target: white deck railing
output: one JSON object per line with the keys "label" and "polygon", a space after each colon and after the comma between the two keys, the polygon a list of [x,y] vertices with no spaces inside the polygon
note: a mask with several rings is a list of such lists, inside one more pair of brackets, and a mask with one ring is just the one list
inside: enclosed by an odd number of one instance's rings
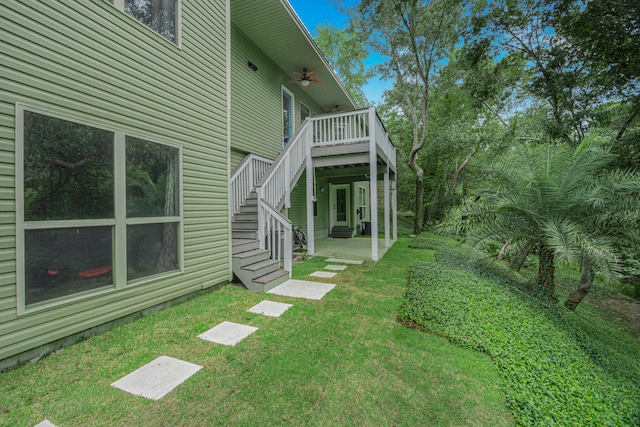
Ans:
{"label": "white deck railing", "polygon": [[237,214],[240,207],[250,193],[255,189],[256,185],[273,162],[271,160],[252,154],[245,157],[232,174],[230,180],[230,192],[232,208],[232,215]]}
{"label": "white deck railing", "polygon": [[312,119],[314,123],[314,146],[332,145],[350,143],[369,141],[369,110],[360,110],[354,112],[336,113],[328,115],[317,116]]}
{"label": "white deck railing", "polygon": [[338,113],[316,116],[311,119],[313,123],[313,147],[337,145],[364,142],[369,142],[373,139],[377,147],[386,157],[395,170],[396,160],[396,150],[390,140],[388,134],[374,108],[349,112]]}

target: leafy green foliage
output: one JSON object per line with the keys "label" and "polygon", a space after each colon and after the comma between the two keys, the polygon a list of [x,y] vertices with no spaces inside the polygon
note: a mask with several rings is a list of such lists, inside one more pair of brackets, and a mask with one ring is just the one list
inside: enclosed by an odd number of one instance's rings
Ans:
{"label": "leafy green foliage", "polygon": [[344,83],[347,89],[353,97],[357,105],[363,108],[369,105],[370,101],[366,97],[362,88],[366,85],[368,79],[374,76],[372,69],[366,67],[365,63],[368,53],[364,46],[364,42],[360,39],[360,34],[350,27],[340,29],[332,25],[324,25],[320,24],[316,29],[316,35],[315,40],[320,48]]}
{"label": "leafy green foliage", "polygon": [[637,342],[630,348],[614,348],[606,344],[608,339],[587,333],[579,327],[572,317],[559,310],[541,309],[540,303],[510,284],[515,280],[499,267],[491,268],[485,263],[476,259],[477,255],[471,249],[456,243],[420,240],[412,245],[436,250],[437,264],[417,263],[411,268],[406,296],[399,310],[399,319],[445,337],[462,346],[487,353],[493,358],[500,373],[508,403],[518,423],[525,425],[559,425],[566,426],[605,425],[637,425],[640,421],[640,413],[637,404],[640,398],[640,361],[636,358],[640,347]]}
{"label": "leafy green foliage", "polygon": [[178,196],[177,186],[178,182],[178,148],[172,147],[127,136],[126,143],[127,169],[127,217],[177,216]]}
{"label": "leafy green foliage", "polygon": [[113,133],[103,130],[36,113],[25,111],[24,116],[24,201],[25,221],[80,219],[114,218],[114,186]]}
{"label": "leafy green foliage", "polygon": [[540,256],[537,284],[553,293],[553,260],[563,263],[578,263],[587,258],[596,270],[613,282],[622,270],[611,237],[636,230],[640,183],[638,174],[604,170],[616,158],[604,149],[588,147],[573,151],[565,147],[541,146],[516,151],[493,166],[494,180],[489,182],[486,189],[478,191],[479,199],[453,212],[452,220],[445,228],[450,231],[466,233],[470,242],[482,247],[495,241],[508,242],[514,252],[535,250]]}
{"label": "leafy green foliage", "polygon": [[434,250],[436,245],[433,244],[431,240],[418,237],[413,240],[409,245],[410,248],[417,249],[423,249]]}

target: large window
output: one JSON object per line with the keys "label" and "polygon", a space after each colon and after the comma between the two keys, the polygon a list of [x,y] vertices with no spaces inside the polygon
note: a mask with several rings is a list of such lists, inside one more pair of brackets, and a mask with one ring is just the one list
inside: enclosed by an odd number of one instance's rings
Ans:
{"label": "large window", "polygon": [[16,113],[23,125],[22,132],[17,132],[16,154],[18,210],[18,284],[25,306],[102,288],[125,286],[130,281],[179,269],[181,211],[180,206],[180,150],[176,147],[157,143],[31,111],[18,107]]}
{"label": "large window", "polygon": [[174,43],[178,44],[179,8],[179,0],[110,0],[115,6],[167,39]]}
{"label": "large window", "polygon": [[[129,219],[127,229],[127,277],[133,279],[177,269],[178,265],[177,229],[176,225],[179,215],[179,173],[178,169],[179,157],[178,149],[131,137],[126,137],[127,191],[126,202],[127,218],[138,218],[135,222]],[[150,224],[145,218],[154,218]]]}

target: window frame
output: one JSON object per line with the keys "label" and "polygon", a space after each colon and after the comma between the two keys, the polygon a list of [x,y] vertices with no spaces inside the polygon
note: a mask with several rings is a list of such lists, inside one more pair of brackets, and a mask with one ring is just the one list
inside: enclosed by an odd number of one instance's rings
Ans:
{"label": "window frame", "polygon": [[[163,141],[154,136],[132,133],[102,125],[48,109],[44,109],[16,103],[15,108],[15,171],[16,283],[17,314],[21,315],[69,304],[92,297],[119,291],[131,287],[184,273],[184,226],[183,173],[183,146],[179,144]],[[113,133],[114,155],[114,218],[25,221],[24,190],[24,115],[25,111],[100,129]],[[113,262],[112,285],[26,305],[25,231],[55,229],[92,227],[93,226],[111,226],[113,235],[112,258]],[[127,218],[126,205],[126,154],[125,139],[127,135],[153,143],[169,146],[178,150],[178,167],[177,186],[179,207],[177,216],[157,217],[143,217]],[[127,280],[127,226],[149,224],[154,223],[177,223],[177,269],[132,280]]]}
{"label": "window frame", "polygon": [[[296,102],[294,93],[288,89],[283,85],[281,85],[280,102],[281,117],[280,121],[282,122],[281,129],[281,148],[285,148],[295,134],[297,129],[296,122]],[[290,108],[289,113],[290,116],[288,121],[290,125],[290,134],[286,144],[284,140],[285,128],[283,117],[284,109],[283,105],[283,101],[285,94],[289,97]]]}
{"label": "window frame", "polygon": [[175,41],[172,41],[163,36],[134,17],[130,15],[125,12],[125,0],[106,0],[109,2],[119,11],[143,27],[152,32],[164,40],[174,45],[180,49],[182,49],[182,0],[176,0],[176,5],[175,18],[176,22],[174,23],[175,31]]}

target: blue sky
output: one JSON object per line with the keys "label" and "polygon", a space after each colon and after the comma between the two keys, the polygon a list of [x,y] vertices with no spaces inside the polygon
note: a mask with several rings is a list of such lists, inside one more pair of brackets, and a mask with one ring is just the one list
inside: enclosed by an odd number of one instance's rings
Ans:
{"label": "blue sky", "polygon": [[[337,27],[344,27],[347,23],[347,19],[335,7],[332,0],[289,0],[289,2],[312,35],[315,36],[315,30],[318,24],[331,24]],[[382,98],[382,92],[391,86],[391,82],[387,81],[383,81],[375,77],[370,79],[368,84],[364,87],[364,91],[367,97],[375,104],[379,103]],[[367,65],[371,65],[375,63],[375,58],[371,58]],[[353,0],[343,3],[354,3]]]}

